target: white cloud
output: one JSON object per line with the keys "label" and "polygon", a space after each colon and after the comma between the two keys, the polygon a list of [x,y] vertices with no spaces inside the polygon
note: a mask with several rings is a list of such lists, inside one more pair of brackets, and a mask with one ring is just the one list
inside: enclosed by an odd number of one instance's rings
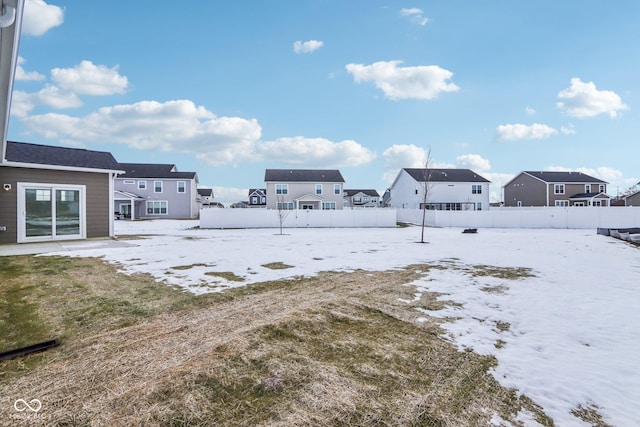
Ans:
{"label": "white cloud", "polygon": [[561,126],[560,132],[566,135],[575,134],[576,132],[574,128],[573,124],[569,124],[565,126]]}
{"label": "white cloud", "polygon": [[459,90],[458,86],[450,82],[453,73],[438,66],[399,67],[400,60],[376,62],[370,65],[356,64],[346,64],[346,71],[353,75],[355,83],[373,81],[377,88],[381,89],[387,97],[393,100],[406,99],[433,99],[443,92],[454,92]]}
{"label": "white cloud", "polygon": [[529,115],[534,115],[536,114],[536,110],[531,107],[527,105],[525,109],[526,113]]}
{"label": "white cloud", "polygon": [[296,54],[309,53],[316,51],[324,45],[323,41],[312,40],[307,41],[296,41],[293,45],[293,49]]}
{"label": "white cloud", "polygon": [[31,133],[58,140],[67,145],[113,143],[121,144],[140,150],[187,153],[192,154],[202,161],[211,165],[237,164],[241,162],[281,162],[289,164],[332,167],[360,165],[372,161],[375,154],[356,142],[349,140],[334,142],[320,138],[293,137],[264,142],[260,140],[262,129],[256,119],[246,119],[238,117],[220,117],[188,100],[176,100],[162,103],[154,101],[142,101],[134,104],[106,107],[84,117],[75,117],[53,113],[23,117],[22,122],[26,130]]}
{"label": "white cloud", "polygon": [[305,164],[320,167],[356,166],[370,162],[375,158],[375,154],[360,144],[352,140],[346,140],[335,142],[322,138],[308,138],[300,136],[294,137],[285,137],[270,141],[256,143],[254,155],[263,160],[283,162],[288,164],[299,165]]}
{"label": "white cloud", "polygon": [[391,184],[396,177],[399,171],[403,168],[420,168],[425,166],[427,154],[426,149],[411,144],[409,145],[393,145],[385,150],[383,154],[385,161],[383,176],[383,181],[387,183]]}
{"label": "white cloud", "polygon": [[19,56],[16,68],[15,76],[15,80],[22,81],[40,81],[45,80],[45,76],[37,72],[26,72],[22,66],[26,61],[24,58]]}
{"label": "white cloud", "polygon": [[248,189],[243,189],[232,187],[222,187],[212,186],[215,201],[219,201],[227,206],[231,203],[248,200]]}
{"label": "white cloud", "polygon": [[428,18],[424,17],[422,9],[416,8],[404,8],[400,10],[400,15],[410,17],[413,22],[419,25],[424,26],[428,23]]}
{"label": "white cloud", "polygon": [[476,154],[467,154],[456,157],[456,166],[463,168],[470,169],[476,172],[481,173],[485,171],[489,171],[491,168],[490,161]]}
{"label": "white cloud", "polygon": [[22,27],[22,32],[27,35],[41,36],[52,28],[59,26],[64,22],[64,13],[63,9],[57,6],[48,4],[42,0],[26,0],[24,8]]}
{"label": "white cloud", "polygon": [[90,61],[84,60],[79,64],[72,68],[55,68],[51,70],[52,80],[62,89],[78,94],[98,96],[103,95],[124,94],[128,85],[128,81],[126,76],[121,76],[118,71],[118,65],[111,68],[101,65],[95,65]]}
{"label": "white cloud", "polygon": [[559,92],[557,97],[563,101],[557,103],[558,108],[565,111],[569,115],[575,117],[592,117],[601,114],[608,114],[611,118],[615,118],[620,112],[628,109],[629,107],[623,103],[619,95],[612,91],[599,91],[593,82],[584,83],[578,78],[572,78],[570,87]]}
{"label": "white cloud", "polygon": [[496,136],[498,140],[505,141],[541,139],[547,138],[558,133],[556,129],[543,124],[536,123],[532,125],[517,124],[499,125],[496,130]]}

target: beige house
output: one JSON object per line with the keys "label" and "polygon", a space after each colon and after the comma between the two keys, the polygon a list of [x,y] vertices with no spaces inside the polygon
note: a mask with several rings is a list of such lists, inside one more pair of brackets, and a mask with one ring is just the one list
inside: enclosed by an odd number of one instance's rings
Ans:
{"label": "beige house", "polygon": [[297,209],[309,210],[314,209],[334,210],[343,208],[343,186],[345,181],[339,170],[286,169],[267,169],[265,173],[266,195],[266,209],[284,209],[288,210]]}
{"label": "beige house", "polygon": [[554,207],[577,206],[609,206],[610,196],[606,195],[607,187],[607,182],[580,172],[542,171],[523,171],[510,181],[503,187],[504,193],[504,206],[511,207],[548,206]]}

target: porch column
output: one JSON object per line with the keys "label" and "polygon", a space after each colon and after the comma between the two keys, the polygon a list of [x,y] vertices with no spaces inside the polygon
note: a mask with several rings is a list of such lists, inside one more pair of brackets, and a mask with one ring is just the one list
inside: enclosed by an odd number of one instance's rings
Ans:
{"label": "porch column", "polygon": [[135,220],[135,201],[132,197],[130,200],[131,204],[131,220]]}

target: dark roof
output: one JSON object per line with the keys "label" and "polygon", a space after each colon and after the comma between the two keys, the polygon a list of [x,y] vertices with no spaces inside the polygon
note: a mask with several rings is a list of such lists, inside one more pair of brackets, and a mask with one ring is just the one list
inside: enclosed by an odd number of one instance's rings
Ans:
{"label": "dark roof", "polygon": [[345,182],[339,170],[321,170],[299,169],[267,169],[265,173],[265,182],[340,182],[344,183]]}
{"label": "dark roof", "polygon": [[429,176],[429,181],[434,182],[490,182],[490,181],[468,169],[448,169],[432,168],[428,169],[420,168],[403,168],[407,173],[418,182],[425,182],[425,177]]}
{"label": "dark roof", "polygon": [[198,188],[197,191],[198,194],[202,196],[208,197],[213,195],[213,190],[210,188]]}
{"label": "dark roof", "polygon": [[606,181],[601,180],[580,172],[549,171],[525,171],[523,172],[548,183],[606,183]]}
{"label": "dark roof", "polygon": [[603,193],[599,192],[593,192],[589,193],[582,193],[576,194],[570,197],[570,199],[589,199],[595,197],[599,195],[602,195],[606,197],[610,197],[609,196]]}
{"label": "dark roof", "polygon": [[126,173],[117,177],[120,178],[154,178],[163,179],[161,178],[170,179],[191,179],[195,178],[196,174],[195,172],[177,172],[174,164],[157,164],[135,163],[120,163],[120,168],[126,171]]}
{"label": "dark roof", "polygon": [[258,192],[263,195],[266,195],[266,189],[263,188],[259,189],[251,188],[250,190],[249,188],[248,194],[250,195],[255,192]]}
{"label": "dark roof", "polygon": [[380,197],[378,192],[376,191],[378,190],[370,189],[346,189],[343,191],[347,194],[346,195],[350,197],[355,195],[359,193],[361,193],[374,197]]}
{"label": "dark roof", "polygon": [[121,170],[120,166],[111,153],[91,150],[73,148],[52,146],[18,142],[7,141],[6,152],[6,161],[31,164],[35,164],[55,166],[84,168],[108,170]]}

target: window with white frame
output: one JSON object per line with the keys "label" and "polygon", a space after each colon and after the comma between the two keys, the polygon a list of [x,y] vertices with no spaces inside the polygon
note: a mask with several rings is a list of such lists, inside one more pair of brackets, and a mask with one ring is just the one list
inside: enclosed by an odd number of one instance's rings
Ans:
{"label": "window with white frame", "polygon": [[318,195],[322,195],[322,184],[315,184],[315,194]]}
{"label": "window with white frame", "polygon": [[278,202],[276,208],[279,210],[293,210],[294,208],[294,203],[292,202]]}
{"label": "window with white frame", "polygon": [[166,215],[168,212],[168,201],[146,201],[147,215]]}
{"label": "window with white frame", "polygon": [[163,191],[163,182],[161,181],[154,181],[154,193],[162,193]]}
{"label": "window with white frame", "polygon": [[592,203],[592,206],[598,206],[596,207],[606,206],[606,204],[604,204],[603,205],[602,200],[596,199],[594,199]]}
{"label": "window with white frame", "polygon": [[139,180],[138,183],[138,189],[142,190],[146,190],[147,186],[147,181],[145,180]]}
{"label": "window with white frame", "polygon": [[554,194],[565,194],[565,185],[563,184],[555,184],[554,187]]}
{"label": "window with white frame", "polygon": [[340,195],[342,192],[341,185],[339,184],[334,184],[334,194],[336,195]]}
{"label": "window with white frame", "polygon": [[322,207],[323,210],[336,210],[336,202],[323,202]]}
{"label": "window with white frame", "polygon": [[256,196],[252,196],[251,201],[252,204],[258,204],[258,197]]}
{"label": "window with white frame", "polygon": [[591,191],[591,185],[589,184],[585,184],[585,193],[590,193]]}
{"label": "window with white frame", "polygon": [[482,187],[483,186],[474,184],[473,186],[472,184],[472,194],[482,194]]}
{"label": "window with white frame", "polygon": [[184,181],[177,181],[177,192],[180,193],[185,193],[186,191],[186,182]]}
{"label": "window with white frame", "polygon": [[569,201],[567,200],[556,200],[555,202],[555,206],[558,207],[564,207],[569,206]]}
{"label": "window with white frame", "polygon": [[276,190],[276,194],[283,195],[289,194],[288,193],[288,184],[276,184],[275,188]]}
{"label": "window with white frame", "polygon": [[604,184],[600,184],[599,187],[599,192],[605,192],[606,189]]}
{"label": "window with white frame", "polygon": [[123,180],[123,184],[132,185],[130,184],[135,184],[135,180]]}

